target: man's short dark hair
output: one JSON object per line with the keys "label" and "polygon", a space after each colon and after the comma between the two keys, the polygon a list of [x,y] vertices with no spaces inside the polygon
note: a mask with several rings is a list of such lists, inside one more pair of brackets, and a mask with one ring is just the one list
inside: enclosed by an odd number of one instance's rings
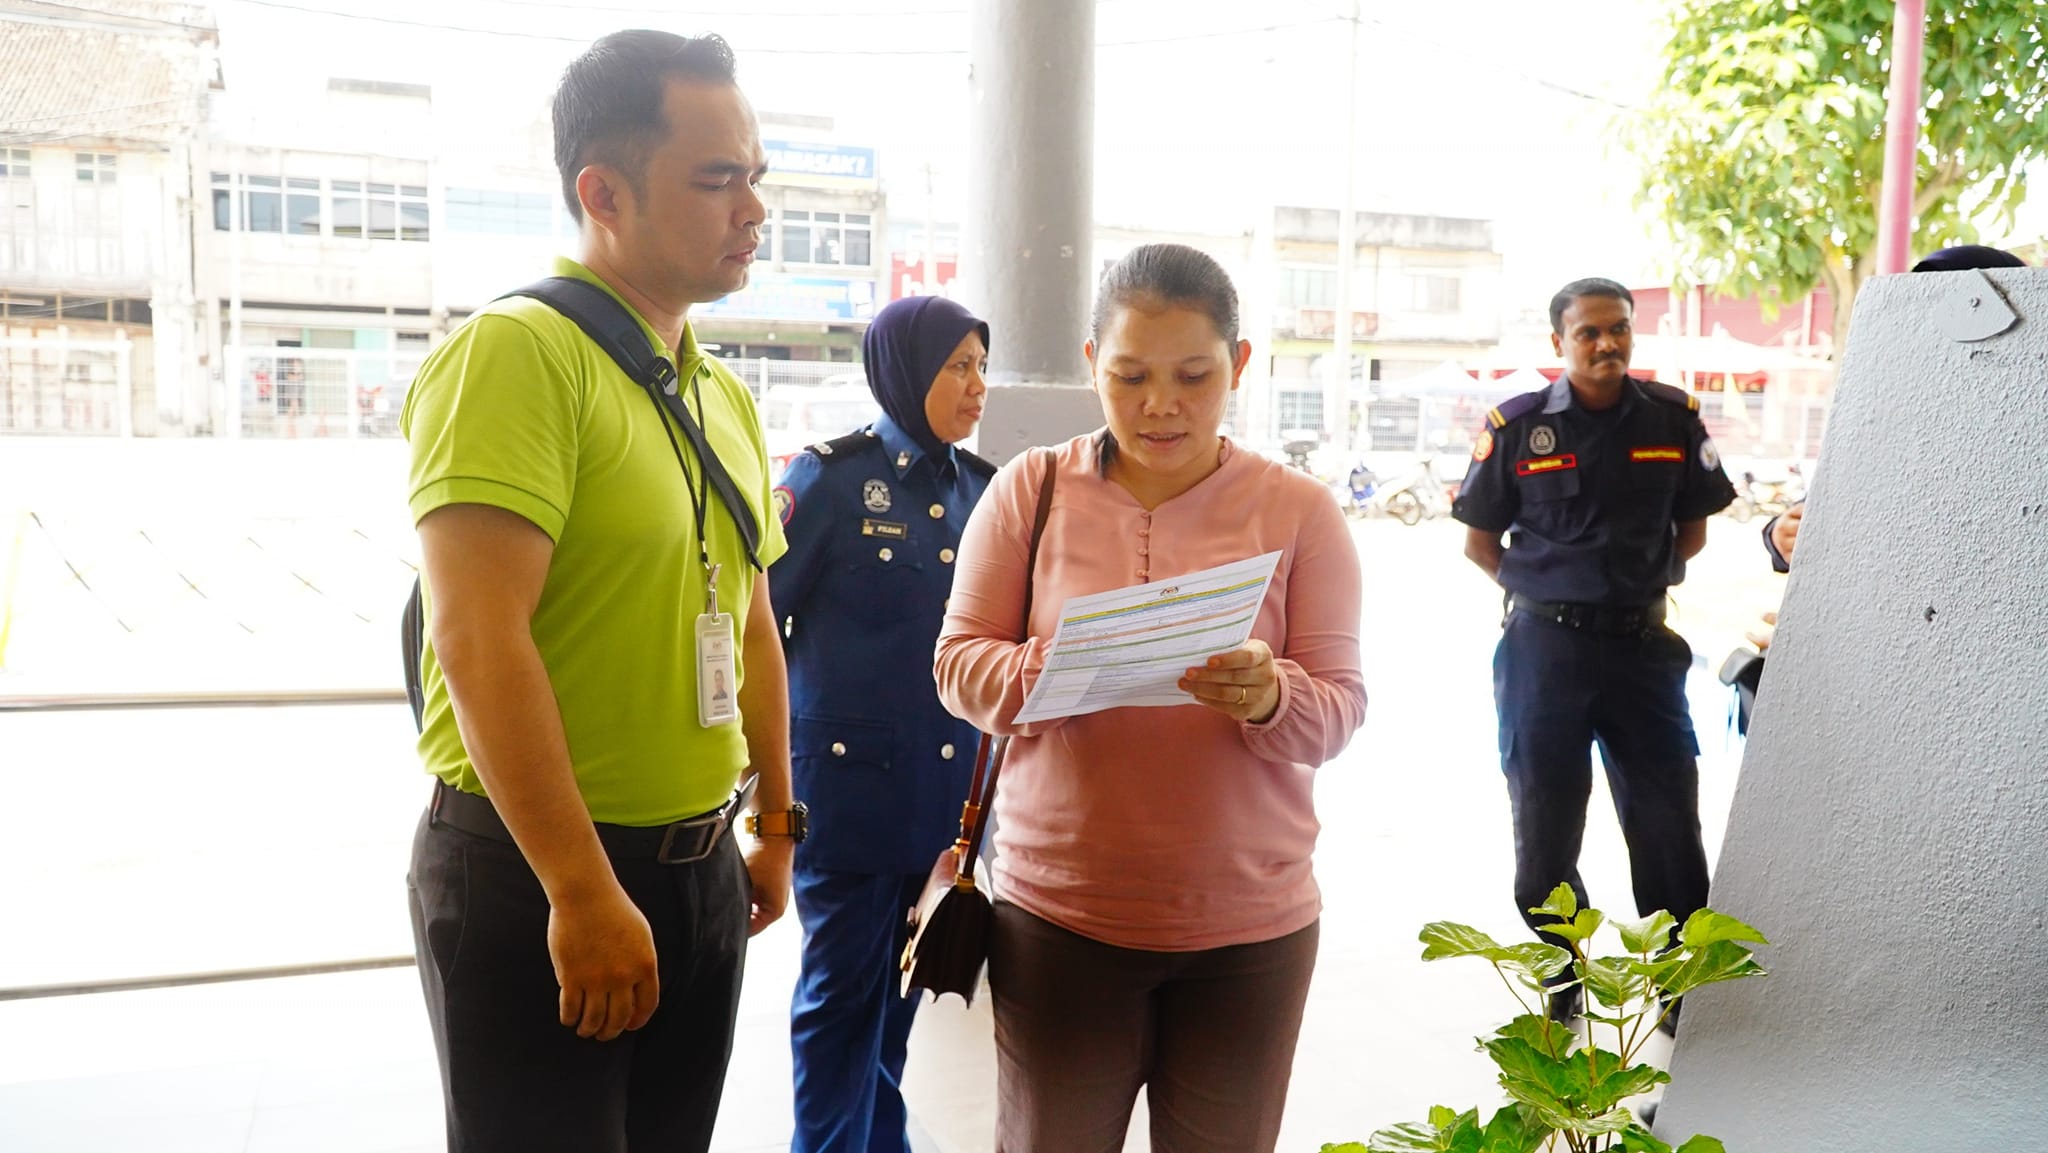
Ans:
{"label": "man's short dark hair", "polygon": [[573,219],[582,222],[583,212],[576,191],[577,174],[590,163],[606,163],[622,171],[637,194],[641,192],[648,156],[670,130],[663,108],[667,80],[672,77],[726,84],[735,81],[735,61],[730,46],[715,33],[692,38],[655,30],[626,30],[601,37],[565,69],[553,101],[554,152],[566,205]]}
{"label": "man's short dark hair", "polygon": [[1603,278],[1586,278],[1571,282],[1558,291],[1550,303],[1549,314],[1554,334],[1563,335],[1563,314],[1576,300],[1586,297],[1602,297],[1618,299],[1628,304],[1632,313],[1634,306],[1633,296],[1627,288],[1617,282]]}

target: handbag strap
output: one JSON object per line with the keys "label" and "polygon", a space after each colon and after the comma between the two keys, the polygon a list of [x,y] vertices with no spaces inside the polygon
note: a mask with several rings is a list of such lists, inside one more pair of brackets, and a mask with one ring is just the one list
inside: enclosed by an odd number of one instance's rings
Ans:
{"label": "handbag strap", "polygon": [[[1010,743],[1008,737],[994,738],[985,733],[981,736],[967,799],[963,807],[960,832],[956,844],[956,882],[972,887],[973,867],[978,858],[987,816],[994,802],[998,777]],[[1056,454],[1048,450],[1039,454],[1045,461],[1028,549],[1022,617],[1022,637],[1028,641],[1036,561],[1053,499],[1057,461]]]}

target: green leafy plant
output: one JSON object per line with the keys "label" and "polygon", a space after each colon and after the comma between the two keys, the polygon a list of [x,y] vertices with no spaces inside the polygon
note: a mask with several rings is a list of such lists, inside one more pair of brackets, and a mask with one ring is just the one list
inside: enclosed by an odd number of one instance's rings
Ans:
{"label": "green leafy plant", "polygon": [[[1524,1011],[1478,1044],[1499,1067],[1499,1081],[1511,1102],[1483,1122],[1478,1111],[1434,1107],[1426,1120],[1376,1131],[1367,1143],[1325,1144],[1321,1153],[1531,1153],[1566,1150],[1570,1153],[1726,1153],[1720,1141],[1697,1135],[1675,1149],[1656,1137],[1621,1103],[1669,1081],[1668,1073],[1637,1060],[1646,1042],[1673,1011],[1680,997],[1701,986],[1764,974],[1749,946],[1769,943],[1753,927],[1705,908],[1681,925],[1663,910],[1636,922],[1616,923],[1625,954],[1594,958],[1588,947],[1609,921],[1599,910],[1579,908],[1571,886],[1559,885],[1535,912],[1555,919],[1546,930],[1569,943],[1569,949],[1537,941],[1504,946],[1471,926],[1435,921],[1421,931],[1424,961],[1474,956],[1490,963]],[[1544,1013],[1546,996],[1582,987],[1589,1001],[1585,1037]],[[1596,1045],[1603,1026],[1613,1031],[1614,1050]],[[1569,980],[1546,985],[1569,972]]]}

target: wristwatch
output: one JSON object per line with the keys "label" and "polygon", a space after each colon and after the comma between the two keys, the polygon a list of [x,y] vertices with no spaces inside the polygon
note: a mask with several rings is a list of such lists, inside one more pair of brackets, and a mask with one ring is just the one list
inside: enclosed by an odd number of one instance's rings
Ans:
{"label": "wristwatch", "polygon": [[748,834],[757,837],[786,837],[799,844],[807,838],[809,827],[809,810],[801,800],[793,802],[788,810],[748,814],[743,818],[742,829]]}

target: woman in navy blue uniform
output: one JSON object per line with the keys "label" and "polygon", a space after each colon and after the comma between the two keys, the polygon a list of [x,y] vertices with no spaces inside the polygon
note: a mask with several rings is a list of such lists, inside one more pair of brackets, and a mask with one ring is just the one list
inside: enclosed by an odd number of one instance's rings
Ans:
{"label": "woman in navy blue uniform", "polygon": [[769,571],[773,607],[785,626],[795,792],[809,804],[812,831],[795,858],[795,899],[805,941],[791,1015],[796,1125],[792,1153],[907,1153],[906,1110],[899,1090],[916,1002],[898,993],[898,958],[905,943],[906,917],[936,856],[953,840],[978,738],[975,728],[952,717],[938,701],[932,664],[962,530],[995,470],[990,463],[954,445],[972,433],[981,417],[989,326],[946,298],[920,297],[894,302],[877,315],[864,337],[865,375],[885,414],[871,426],[812,447],[792,460],[774,494],[790,549]]}

